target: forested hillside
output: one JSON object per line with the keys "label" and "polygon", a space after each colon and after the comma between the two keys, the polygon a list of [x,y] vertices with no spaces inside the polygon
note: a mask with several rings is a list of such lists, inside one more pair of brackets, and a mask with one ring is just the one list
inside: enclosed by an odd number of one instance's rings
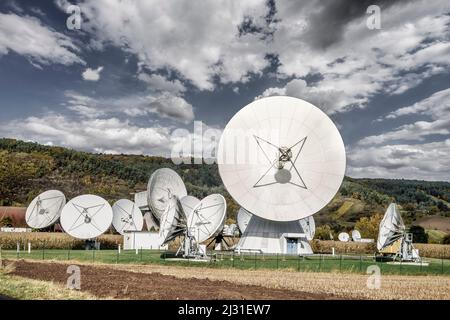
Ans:
{"label": "forested hillside", "polygon": [[[169,167],[177,171],[185,182],[189,193],[200,198],[215,192],[222,193],[227,199],[229,220],[233,220],[239,207],[228,194],[222,184],[216,165],[174,165],[170,159],[135,155],[114,155],[92,154],[59,147],[47,146],[10,139],[0,139],[0,205],[9,206],[25,206],[39,193],[47,189],[61,189],[69,199],[83,193],[94,193],[106,198],[111,202],[120,198],[133,198],[134,192],[145,190],[147,181],[154,170],[163,167]],[[411,223],[417,219],[430,215],[449,216],[450,183],[401,180],[371,179],[354,179],[346,177],[339,193],[329,205],[316,215],[317,225],[328,225],[333,230],[351,229],[362,217],[368,217],[383,213],[390,202],[395,200],[401,205],[406,223]]]}

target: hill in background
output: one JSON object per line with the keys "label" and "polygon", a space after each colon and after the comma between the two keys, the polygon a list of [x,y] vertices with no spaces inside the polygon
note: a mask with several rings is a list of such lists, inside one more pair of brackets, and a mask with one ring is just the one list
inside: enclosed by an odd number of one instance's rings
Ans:
{"label": "hill in background", "polygon": [[[81,194],[88,193],[96,194],[112,202],[121,198],[133,199],[134,193],[145,190],[148,179],[156,169],[164,167],[172,168],[179,173],[186,185],[189,194],[202,198],[211,193],[220,193],[225,196],[228,206],[228,223],[234,220],[239,207],[226,191],[218,173],[217,165],[174,165],[170,159],[159,157],[135,155],[116,155],[94,154],[58,147],[48,146],[11,139],[0,139],[0,206],[25,206],[39,193],[49,189],[58,189],[64,192],[69,199]],[[403,218],[408,225],[429,222],[432,216],[432,228],[446,232],[443,228],[447,228],[450,215],[450,183],[407,180],[373,179],[355,179],[346,177],[340,191],[329,205],[315,215],[317,225],[327,225],[336,232],[352,229],[357,221],[362,218],[384,213],[389,203],[395,201],[401,206]]]}

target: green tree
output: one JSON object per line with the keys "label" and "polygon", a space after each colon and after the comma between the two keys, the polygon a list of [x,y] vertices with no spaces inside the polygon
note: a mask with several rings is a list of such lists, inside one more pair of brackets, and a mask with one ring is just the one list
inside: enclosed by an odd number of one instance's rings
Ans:
{"label": "green tree", "polygon": [[416,225],[414,226],[412,226],[409,230],[409,232],[413,234],[413,242],[418,243],[428,243],[428,235],[423,227]]}
{"label": "green tree", "polygon": [[444,236],[442,243],[448,245],[450,245],[450,234],[446,234],[448,235]]}

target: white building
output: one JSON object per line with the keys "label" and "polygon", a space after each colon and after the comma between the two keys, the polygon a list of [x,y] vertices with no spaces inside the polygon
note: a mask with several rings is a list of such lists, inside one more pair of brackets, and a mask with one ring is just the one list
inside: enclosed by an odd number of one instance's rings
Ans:
{"label": "white building", "polygon": [[294,221],[284,222],[267,220],[254,215],[253,214],[235,249],[236,252],[254,252],[268,254],[281,254],[304,255],[309,255],[314,254],[307,239],[307,236],[298,221]]}

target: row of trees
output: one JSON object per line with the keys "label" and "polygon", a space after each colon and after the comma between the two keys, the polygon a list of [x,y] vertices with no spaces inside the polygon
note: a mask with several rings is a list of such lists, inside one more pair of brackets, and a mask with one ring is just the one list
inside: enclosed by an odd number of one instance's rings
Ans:
{"label": "row of trees", "polygon": [[[133,192],[145,189],[149,176],[157,169],[164,167],[172,168],[179,173],[186,185],[189,193],[199,198],[211,193],[221,193],[226,197],[229,209],[228,215],[234,218],[239,207],[229,195],[223,186],[218,171],[217,165],[176,165],[168,158],[137,155],[114,155],[92,154],[59,147],[48,146],[11,139],[0,139],[0,205],[24,204],[45,188],[60,188],[69,196],[86,192],[97,193],[110,200],[115,200],[119,197],[128,196]],[[364,204],[364,210],[371,212],[379,212],[379,207],[386,207],[388,203],[395,200],[402,205],[406,211],[405,216],[413,218],[419,210],[431,214],[444,212],[449,209],[446,202],[449,197],[450,183],[397,180],[369,179],[356,179],[346,178],[340,192],[343,197],[351,197]],[[373,237],[373,229],[370,225],[376,223],[377,216],[358,221],[360,214],[356,211],[347,222],[356,223],[360,230]],[[337,230],[339,226],[338,221],[323,221],[323,223],[333,223],[332,228]],[[331,213],[332,204],[323,211]],[[328,230],[323,230],[324,237]],[[322,230],[318,229],[319,235]]]}

